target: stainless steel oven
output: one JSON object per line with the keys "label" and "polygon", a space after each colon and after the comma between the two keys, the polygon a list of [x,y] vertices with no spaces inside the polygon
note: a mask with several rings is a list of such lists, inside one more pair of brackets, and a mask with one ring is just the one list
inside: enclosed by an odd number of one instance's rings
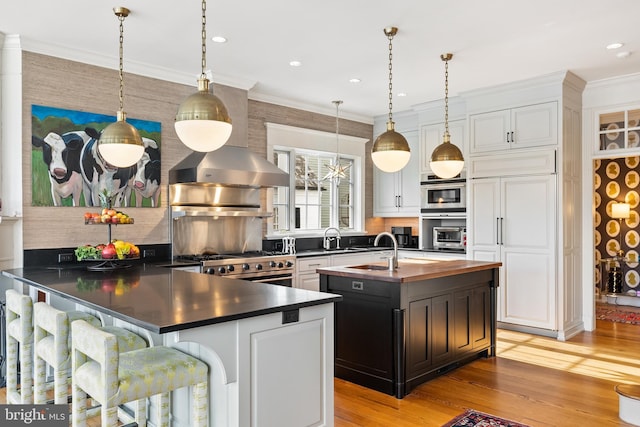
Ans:
{"label": "stainless steel oven", "polygon": [[421,213],[430,213],[442,211],[455,212],[462,212],[466,210],[466,176],[460,175],[451,179],[440,179],[433,175],[429,175],[426,181],[421,181]]}
{"label": "stainless steel oven", "polygon": [[259,251],[249,253],[217,255],[201,261],[201,272],[207,274],[239,279],[255,282],[266,283],[289,287],[293,287],[293,280],[295,264],[295,256],[284,254],[275,254]]}

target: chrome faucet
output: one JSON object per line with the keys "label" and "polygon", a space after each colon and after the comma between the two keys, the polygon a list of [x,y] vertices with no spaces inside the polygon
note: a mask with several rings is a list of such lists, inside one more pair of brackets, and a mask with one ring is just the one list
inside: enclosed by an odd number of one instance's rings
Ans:
{"label": "chrome faucet", "polygon": [[[329,250],[331,245],[331,241],[335,239],[336,241],[336,249],[340,249],[340,243],[341,235],[340,230],[334,227],[328,227],[324,230],[323,245],[323,246],[325,250]],[[326,236],[330,230],[334,230],[337,234],[338,235],[334,238]]]}
{"label": "chrome faucet", "polygon": [[393,242],[394,252],[390,262],[390,268],[392,265],[393,269],[397,269],[398,267],[398,244],[396,239],[394,235],[388,232],[380,232],[376,237],[374,241],[374,246],[378,246],[379,241],[382,236],[386,236],[390,237]]}

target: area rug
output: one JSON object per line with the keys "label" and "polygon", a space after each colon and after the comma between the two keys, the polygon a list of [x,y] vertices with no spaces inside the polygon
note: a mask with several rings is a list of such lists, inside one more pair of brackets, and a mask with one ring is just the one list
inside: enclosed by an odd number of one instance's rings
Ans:
{"label": "area rug", "polygon": [[602,304],[596,304],[596,320],[603,320],[621,323],[634,324],[640,324],[640,309],[633,307],[614,306]]}
{"label": "area rug", "polygon": [[456,417],[441,427],[529,427],[527,425],[515,422],[477,411],[473,410],[467,410],[466,412]]}

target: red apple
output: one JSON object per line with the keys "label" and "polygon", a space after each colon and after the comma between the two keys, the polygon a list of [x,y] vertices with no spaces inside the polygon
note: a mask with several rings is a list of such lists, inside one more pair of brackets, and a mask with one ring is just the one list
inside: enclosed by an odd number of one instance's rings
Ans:
{"label": "red apple", "polygon": [[111,243],[110,243],[102,250],[101,255],[103,259],[111,259],[116,258],[117,254],[115,246]]}

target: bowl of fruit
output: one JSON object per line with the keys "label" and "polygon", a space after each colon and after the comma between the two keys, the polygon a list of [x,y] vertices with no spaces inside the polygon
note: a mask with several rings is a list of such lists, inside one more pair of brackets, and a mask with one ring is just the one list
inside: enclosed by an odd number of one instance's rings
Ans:
{"label": "bowl of fruit", "polygon": [[114,209],[107,208],[103,208],[101,212],[85,212],[84,216],[85,224],[134,224],[134,219],[125,213]]}
{"label": "bowl of fruit", "polygon": [[140,251],[138,247],[132,243],[120,240],[114,240],[106,244],[90,245],[89,244],[77,247],[74,251],[77,261],[99,261],[103,263],[87,268],[97,270],[102,270],[128,267],[130,265],[119,263],[118,261],[134,260],[140,258]]}

